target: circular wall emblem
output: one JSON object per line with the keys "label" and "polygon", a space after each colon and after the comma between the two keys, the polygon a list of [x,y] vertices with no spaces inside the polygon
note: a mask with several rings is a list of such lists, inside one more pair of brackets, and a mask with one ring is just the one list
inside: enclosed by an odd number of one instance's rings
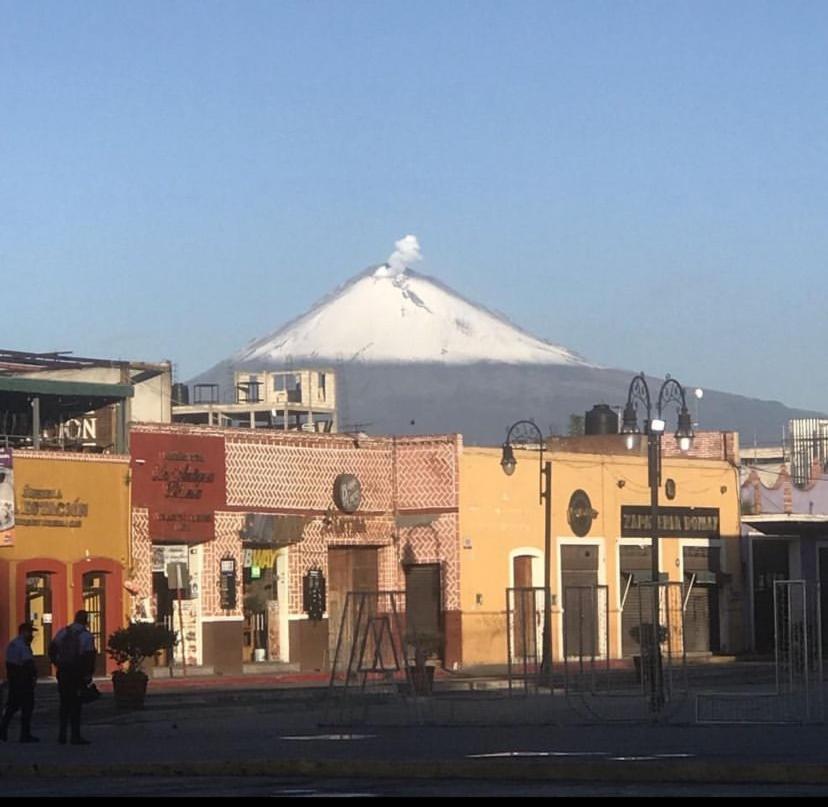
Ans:
{"label": "circular wall emblem", "polygon": [[676,484],[674,479],[670,478],[666,480],[665,487],[665,491],[666,495],[669,500],[673,500],[676,495]]}
{"label": "circular wall emblem", "polygon": [[339,474],[334,481],[333,492],[334,501],[338,508],[344,512],[351,513],[357,510],[361,501],[361,485],[358,478],[354,475],[350,474]]}
{"label": "circular wall emblem", "polygon": [[598,515],[598,511],[593,509],[588,495],[584,491],[579,489],[574,492],[571,496],[567,513],[570,526],[575,535],[581,537],[585,536],[589,533],[594,518]]}

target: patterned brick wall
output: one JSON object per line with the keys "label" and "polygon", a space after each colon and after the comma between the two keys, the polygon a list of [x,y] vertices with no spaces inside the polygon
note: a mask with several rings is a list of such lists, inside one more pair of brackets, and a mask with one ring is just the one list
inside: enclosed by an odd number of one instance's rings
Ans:
{"label": "patterned brick wall", "polygon": [[360,479],[362,490],[362,502],[359,508],[366,511],[384,511],[390,509],[392,496],[391,455],[389,446],[356,448],[343,446],[327,447],[291,446],[233,441],[226,442],[227,472],[227,501],[229,506],[236,507],[280,510],[302,510],[323,511],[330,505],[334,480],[339,473],[352,473]]}
{"label": "patterned brick wall", "polygon": [[407,528],[400,528],[396,562],[398,590],[405,590],[405,580],[402,563],[442,563],[442,607],[446,610],[460,610],[460,558],[458,538],[459,530],[459,519],[456,513],[442,515],[430,524]]}
{"label": "patterned brick wall", "polygon": [[132,508],[132,573],[131,578],[138,587],[138,593],[132,596],[132,605],[130,612],[133,617],[154,618],[155,613],[143,613],[141,604],[147,600],[151,601],[152,589],[151,545],[149,537],[149,517],[147,508]]}
{"label": "patterned brick wall", "polygon": [[457,487],[458,483],[458,444],[456,440],[439,440],[407,441],[399,440],[396,446],[396,463],[397,505],[398,509],[452,508],[458,505]]}
{"label": "patterned brick wall", "polygon": [[[237,558],[238,615],[242,615],[242,565],[240,532],[246,512],[305,513],[312,517],[304,528],[302,541],[289,547],[289,614],[302,614],[302,585],[305,572],[318,566],[328,578],[327,551],[329,546],[373,546],[379,548],[379,584],[382,589],[404,590],[403,563],[441,563],[443,568],[443,607],[448,610],[459,610],[459,524],[456,510],[459,499],[458,457],[461,445],[459,436],[387,438],[266,432],[237,429],[169,425],[136,427],[165,432],[224,436],[227,467],[227,506],[240,512],[216,512],[216,539],[203,545],[203,569],[200,584],[202,610],[205,617],[230,615],[219,608],[219,562],[224,555]],[[361,480],[362,502],[354,517],[335,513],[333,525],[324,523],[332,507],[333,480],[339,473],[352,473]],[[151,586],[147,512],[135,510],[133,517],[137,563],[141,541],[147,546],[140,562],[147,570],[143,578]],[[397,527],[396,516],[412,511],[431,513],[431,523]]]}

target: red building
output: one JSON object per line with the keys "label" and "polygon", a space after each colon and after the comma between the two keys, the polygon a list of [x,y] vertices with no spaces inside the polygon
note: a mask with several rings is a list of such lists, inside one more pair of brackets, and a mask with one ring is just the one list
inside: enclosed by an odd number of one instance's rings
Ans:
{"label": "red building", "polygon": [[339,434],[285,433],[177,425],[137,424],[131,431],[134,616],[167,621],[183,633],[187,663],[226,672],[240,671],[246,661],[289,661],[309,670],[330,668],[345,600],[349,591],[398,591],[409,615],[415,612],[427,652],[449,666],[460,660],[458,497],[458,459],[462,442],[458,435],[397,438]]}

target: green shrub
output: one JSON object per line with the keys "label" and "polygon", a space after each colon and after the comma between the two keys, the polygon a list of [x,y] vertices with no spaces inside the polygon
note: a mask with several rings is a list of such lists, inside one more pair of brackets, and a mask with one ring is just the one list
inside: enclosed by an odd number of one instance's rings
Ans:
{"label": "green shrub", "polygon": [[171,649],[175,643],[175,633],[162,624],[147,622],[132,622],[127,627],[118,629],[109,636],[106,650],[109,656],[121,667],[126,664],[126,672],[140,671],[142,663],[146,658],[150,658],[160,651],[166,649]]}

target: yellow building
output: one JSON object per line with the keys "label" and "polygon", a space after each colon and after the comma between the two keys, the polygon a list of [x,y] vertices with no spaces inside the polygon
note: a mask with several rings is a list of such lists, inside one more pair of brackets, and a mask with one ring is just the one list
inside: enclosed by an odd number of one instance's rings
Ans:
{"label": "yellow building", "polygon": [[7,538],[0,548],[0,655],[22,621],[31,620],[38,630],[32,647],[41,675],[49,672],[47,652],[52,635],[70,621],[78,608],[90,611],[90,624],[99,652],[99,672],[104,672],[106,636],[126,622],[124,582],[129,563],[129,513],[130,497],[129,458],[125,456],[24,451],[6,452],[12,458],[4,467],[4,480],[13,491],[13,526],[6,532]]}
{"label": "yellow building", "polygon": [[[636,582],[651,581],[650,498],[646,446],[628,452],[620,435],[552,439],[543,456],[551,465],[551,533],[550,572],[553,660],[574,654],[619,658],[638,654],[641,619]],[[501,470],[501,449],[465,447],[462,455],[460,509],[462,642],[464,666],[507,662],[507,610],[512,610],[512,656],[520,655],[520,644],[532,621],[540,648],[543,612],[545,509],[540,496],[540,452],[515,448],[517,467],[510,477]],[[685,457],[664,437],[659,519],[663,537],[659,541],[661,578],[684,585],[676,599],[684,610],[684,646],[687,653],[736,652],[742,649],[742,583],[739,543],[740,524],[738,446],[733,433],[706,433],[697,436],[693,450]],[[520,595],[507,607],[507,587],[536,587],[536,594]]]}

